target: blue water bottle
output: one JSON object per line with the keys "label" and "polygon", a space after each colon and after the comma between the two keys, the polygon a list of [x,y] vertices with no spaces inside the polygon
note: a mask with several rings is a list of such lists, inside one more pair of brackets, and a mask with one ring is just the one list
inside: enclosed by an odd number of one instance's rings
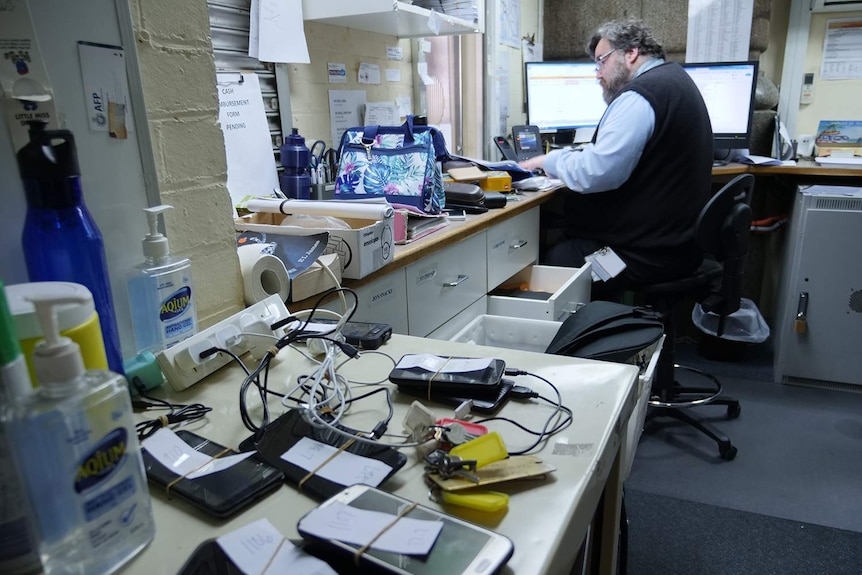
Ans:
{"label": "blue water bottle", "polygon": [[311,184],[310,171],[310,152],[305,143],[305,138],[299,134],[297,129],[293,128],[292,133],[285,138],[284,144],[280,149],[280,158],[284,171],[279,178],[281,191],[289,198],[298,199],[310,199],[310,188]]}
{"label": "blue water bottle", "polygon": [[30,281],[67,281],[83,284],[92,292],[101,327],[109,369],[117,373],[124,374],[122,357],[102,236],[83,200],[74,136],[67,130],[46,130],[44,122],[32,122],[29,134],[31,141],[17,152],[17,159],[26,194],[27,210],[22,237],[22,244]]}

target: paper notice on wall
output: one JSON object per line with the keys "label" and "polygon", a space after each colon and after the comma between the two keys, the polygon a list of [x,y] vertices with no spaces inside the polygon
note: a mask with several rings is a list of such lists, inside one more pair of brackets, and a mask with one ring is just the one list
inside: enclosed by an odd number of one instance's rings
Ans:
{"label": "paper notice on wall", "polygon": [[128,131],[132,131],[131,114],[127,85],[126,66],[123,49],[117,46],[104,45],[78,41],[78,48],[87,116],[90,130],[108,132],[112,138],[126,139]]}
{"label": "paper notice on wall", "polygon": [[259,54],[259,30],[260,8],[259,0],[251,0],[249,10],[249,39],[248,56],[254,58],[258,58]]}
{"label": "paper notice on wall", "polygon": [[279,187],[272,142],[266,117],[258,77],[253,73],[235,74],[217,74],[219,105],[219,120],[224,138],[228,171],[227,184],[233,207],[241,202],[246,196],[257,195],[270,195],[273,189]]}
{"label": "paper notice on wall", "polygon": [[342,84],[346,83],[346,67],[344,63],[333,63],[331,62],[327,64],[328,70],[328,77],[329,83],[337,83]]}
{"label": "paper notice on wall", "polygon": [[4,56],[0,61],[0,93],[3,97],[2,103],[14,150],[18,150],[29,142],[28,123],[35,120],[47,122],[48,129],[58,129],[57,117],[52,89],[32,25],[27,2],[23,0],[4,0],[0,5],[0,51]]}
{"label": "paper notice on wall", "polygon": [[349,128],[363,125],[363,112],[367,96],[365,90],[329,90],[329,100],[332,146],[337,148],[343,133]]}
{"label": "paper notice on wall", "polygon": [[364,125],[368,126],[370,125],[391,126],[399,124],[399,116],[395,104],[388,102],[372,102],[366,104],[365,110]]}
{"label": "paper notice on wall", "polygon": [[854,79],[862,78],[862,18],[831,19],[827,21],[820,75],[823,80]]}
{"label": "paper notice on wall", "polygon": [[304,21],[302,13],[302,0],[258,0],[260,4],[258,27],[259,34],[258,59],[265,62],[290,63],[310,63],[309,55],[304,30]]}
{"label": "paper notice on wall", "polygon": [[688,25],[686,49],[686,62],[714,62],[745,61],[749,60],[749,50],[754,0],[688,0]]}
{"label": "paper notice on wall", "polygon": [[358,73],[358,83],[363,84],[380,84],[381,82],[380,65],[363,62],[360,65]]}

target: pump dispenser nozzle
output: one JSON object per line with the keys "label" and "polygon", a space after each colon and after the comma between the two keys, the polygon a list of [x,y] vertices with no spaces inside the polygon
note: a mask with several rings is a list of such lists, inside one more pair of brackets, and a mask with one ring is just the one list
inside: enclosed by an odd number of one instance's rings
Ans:
{"label": "pump dispenser nozzle", "polygon": [[148,220],[149,232],[142,242],[144,255],[148,258],[160,259],[168,256],[170,252],[168,239],[159,231],[158,226],[159,223],[158,216],[169,210],[174,208],[170,205],[161,205],[144,209]]}
{"label": "pump dispenser nozzle", "polygon": [[33,361],[36,377],[41,385],[47,386],[71,382],[86,372],[79,345],[71,339],[60,335],[56,307],[65,304],[87,304],[89,299],[82,295],[37,294],[26,298],[34,305],[45,339],[37,344],[33,353]]}

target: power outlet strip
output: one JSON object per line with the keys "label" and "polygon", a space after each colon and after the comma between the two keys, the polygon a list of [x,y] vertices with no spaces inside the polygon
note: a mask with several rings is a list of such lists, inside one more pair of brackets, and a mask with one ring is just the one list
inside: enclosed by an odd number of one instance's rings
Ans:
{"label": "power outlet strip", "polygon": [[236,314],[157,354],[156,358],[168,382],[174,390],[181,391],[188,388],[233,360],[228,354],[216,353],[201,359],[200,354],[209,349],[217,347],[229,350],[238,356],[248,353],[259,360],[274,343],[270,337],[258,337],[254,334],[279,337],[284,335],[284,328],[273,331],[270,326],[290,315],[279,295],[274,294]]}

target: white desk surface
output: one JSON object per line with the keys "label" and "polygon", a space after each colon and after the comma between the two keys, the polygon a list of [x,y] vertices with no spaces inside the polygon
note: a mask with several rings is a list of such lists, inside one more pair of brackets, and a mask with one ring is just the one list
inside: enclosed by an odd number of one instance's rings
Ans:
{"label": "white desk surface", "polygon": [[[507,365],[543,376],[559,387],[565,405],[573,410],[573,424],[548,440],[539,455],[558,470],[544,479],[519,481],[492,487],[511,495],[508,510],[502,517],[450,506],[441,507],[430,501],[423,479],[423,465],[412,448],[404,449],[409,462],[380,487],[429,507],[436,507],[505,534],[515,542],[515,553],[502,573],[568,573],[573,564],[619,449],[635,400],[637,368],[632,366],[396,335],[380,349],[397,360],[404,352],[503,358]],[[121,573],[146,575],[175,574],[200,543],[265,517],[287,538],[297,539],[296,521],[318,503],[287,484],[227,521],[214,520],[178,500],[168,501],[160,489],[151,487],[156,523],[156,537],[147,549],[125,566]],[[177,402],[201,402],[214,408],[207,420],[189,425],[188,429],[217,442],[234,448],[250,434],[243,426],[238,415],[237,398],[243,374],[238,366],[230,365],[182,393],[167,393],[167,386],[158,394]],[[275,360],[270,375],[270,389],[283,392],[288,382],[311,370],[311,362],[286,347]],[[342,366],[340,373],[359,382],[385,380],[393,363],[377,354],[367,354]],[[509,417],[538,430],[554,407],[535,399],[526,402],[511,401],[497,414]],[[343,423],[355,428],[368,429],[387,414],[383,394],[355,403]],[[488,428],[500,432],[510,452],[530,445],[533,437],[504,422],[489,422]],[[399,434],[405,409],[413,399],[393,393],[395,412],[388,431]],[[514,379],[550,399],[555,397],[552,389],[536,378],[521,376]],[[451,416],[451,408],[438,404],[426,404],[439,416]],[[270,403],[273,419],[284,411],[275,397]],[[248,397],[258,397],[253,388]]]}

